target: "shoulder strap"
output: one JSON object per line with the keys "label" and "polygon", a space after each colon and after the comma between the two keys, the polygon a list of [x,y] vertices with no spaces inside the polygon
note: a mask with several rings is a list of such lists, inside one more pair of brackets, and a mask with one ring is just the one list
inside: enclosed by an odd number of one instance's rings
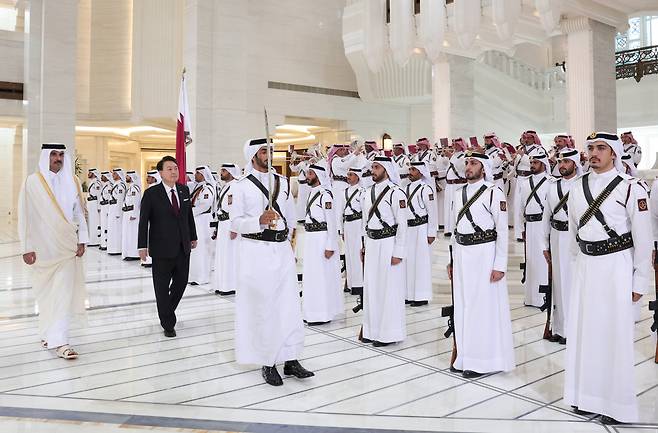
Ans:
{"label": "shoulder strap", "polygon": [[542,178],[540,182],[535,186],[533,180],[532,175],[529,179],[529,183],[531,188],[531,191],[526,201],[525,208],[529,204],[532,199],[534,198],[537,203],[539,204],[542,211],[543,213],[544,207],[539,198],[537,194],[537,192],[539,189],[547,179],[547,177]]}
{"label": "shoulder strap", "polygon": [[[284,222],[287,226],[287,221],[276,200],[278,193],[279,184],[278,177],[275,176],[275,194],[273,194],[272,206],[277,213],[283,218]],[[246,179],[250,180],[263,194],[269,201],[269,195],[268,191],[264,186],[253,174],[249,174]]]}
{"label": "shoulder strap", "polygon": [[321,196],[322,192],[318,191],[315,195],[311,197],[309,196],[306,207],[306,211],[305,215],[310,217],[313,223],[317,223],[317,222],[311,215],[310,211],[311,207],[316,200]]}
{"label": "shoulder strap", "polygon": [[412,201],[412,200],[417,192],[422,188],[423,184],[424,183],[420,183],[411,193],[409,193],[411,184],[407,185],[407,198],[409,209],[413,214],[415,218],[419,218],[419,216],[416,212],[413,206]]}
{"label": "shoulder strap", "polygon": [[356,211],[351,204],[354,198],[357,194],[359,191],[358,186],[353,193],[348,197],[348,189],[345,189],[346,204],[344,209],[346,210],[348,206],[355,214]]}
{"label": "shoulder strap", "polygon": [[568,212],[567,201],[569,196],[569,192],[563,195],[562,186],[562,180],[560,179],[557,183],[557,191],[559,200],[557,204],[552,211],[552,215],[555,215],[562,208],[568,216]]}
{"label": "shoulder strap", "polygon": [[616,187],[623,179],[621,176],[617,175],[594,200],[589,187],[588,181],[589,173],[583,176],[583,190],[586,201],[587,200],[589,207],[582,216],[579,221],[578,229],[582,228],[594,216],[602,225],[609,237],[618,237],[618,234],[608,226],[602,213],[599,208]]}
{"label": "shoulder strap", "polygon": [[463,206],[461,210],[459,211],[455,225],[455,230],[457,225],[464,216],[466,216],[476,232],[481,232],[482,230],[474,221],[470,212],[470,208],[477,200],[487,189],[486,185],[482,185],[471,198],[467,200],[467,196],[466,185],[462,189],[462,200]]}
{"label": "shoulder strap", "polygon": [[378,209],[378,206],[388,191],[391,189],[388,184],[376,199],[375,196],[375,188],[374,184],[371,188],[371,197],[372,205],[369,211],[368,218],[366,224],[370,221],[373,215],[377,215],[378,219],[379,219],[381,224],[386,228],[390,227],[386,222],[382,220],[381,215]]}

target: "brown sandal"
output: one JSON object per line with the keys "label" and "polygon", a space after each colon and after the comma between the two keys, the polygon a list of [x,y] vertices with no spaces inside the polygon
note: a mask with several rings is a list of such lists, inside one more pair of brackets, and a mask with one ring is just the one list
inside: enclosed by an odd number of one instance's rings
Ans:
{"label": "brown sandal", "polygon": [[64,345],[57,348],[56,351],[58,357],[69,360],[76,359],[78,358],[79,354],[72,348],[68,345]]}

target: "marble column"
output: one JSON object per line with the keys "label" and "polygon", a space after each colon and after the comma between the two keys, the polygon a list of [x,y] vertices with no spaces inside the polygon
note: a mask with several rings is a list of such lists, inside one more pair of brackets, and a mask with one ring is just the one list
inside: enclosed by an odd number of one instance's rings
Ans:
{"label": "marble column", "polygon": [[16,211],[18,203],[18,199],[22,185],[21,181],[28,174],[23,171],[23,156],[22,152],[23,146],[23,138],[24,124],[18,124],[15,129],[13,148],[11,155],[11,159],[12,163],[11,167],[12,179],[11,200],[12,216],[17,217]]}
{"label": "marble column", "polygon": [[581,148],[586,137],[593,131],[605,131],[615,133],[617,128],[616,101],[615,52],[614,48],[616,28],[584,17],[578,17],[561,22],[562,28],[567,35],[566,73],[567,89],[567,108],[569,119],[569,131],[576,141],[577,146]]}
{"label": "marble column", "polygon": [[38,164],[39,150],[42,143],[49,142],[62,142],[74,155],[75,149],[77,45],[76,41],[78,4],[77,0],[33,0],[26,4],[29,11],[29,20],[25,42],[25,79],[28,103],[26,116],[27,122],[27,136],[23,147],[25,172],[32,172]]}
{"label": "marble column", "polygon": [[463,137],[466,141],[470,135],[474,135],[475,112],[474,105],[474,60],[456,55],[441,55],[432,68],[432,122],[435,142],[444,137],[452,138]]}

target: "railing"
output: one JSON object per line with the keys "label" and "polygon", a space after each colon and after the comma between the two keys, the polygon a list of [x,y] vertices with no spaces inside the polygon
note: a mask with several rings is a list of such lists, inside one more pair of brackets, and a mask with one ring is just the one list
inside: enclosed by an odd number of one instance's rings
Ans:
{"label": "railing", "polygon": [[633,78],[639,83],[642,78],[646,75],[654,74],[658,74],[658,45],[622,51],[616,53],[616,78],[619,79]]}
{"label": "railing", "polygon": [[561,88],[565,86],[566,80],[564,70],[560,67],[551,68],[544,71],[538,70],[530,66],[499,51],[486,51],[479,59],[480,62],[495,69],[521,83],[540,91],[548,91],[555,88]]}

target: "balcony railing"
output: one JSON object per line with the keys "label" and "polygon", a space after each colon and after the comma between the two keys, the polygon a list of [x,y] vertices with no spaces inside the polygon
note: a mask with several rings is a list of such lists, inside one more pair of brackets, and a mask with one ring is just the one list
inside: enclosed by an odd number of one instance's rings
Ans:
{"label": "balcony railing", "polygon": [[658,45],[622,51],[616,53],[616,78],[619,79],[633,78],[639,83],[642,78],[646,75],[654,74],[658,74]]}
{"label": "balcony railing", "polygon": [[564,70],[560,67],[551,68],[546,70],[538,70],[516,59],[498,51],[487,51],[480,57],[479,61],[484,64],[495,69],[513,79],[523,84],[540,91],[548,91],[555,88],[564,87],[566,81]]}

